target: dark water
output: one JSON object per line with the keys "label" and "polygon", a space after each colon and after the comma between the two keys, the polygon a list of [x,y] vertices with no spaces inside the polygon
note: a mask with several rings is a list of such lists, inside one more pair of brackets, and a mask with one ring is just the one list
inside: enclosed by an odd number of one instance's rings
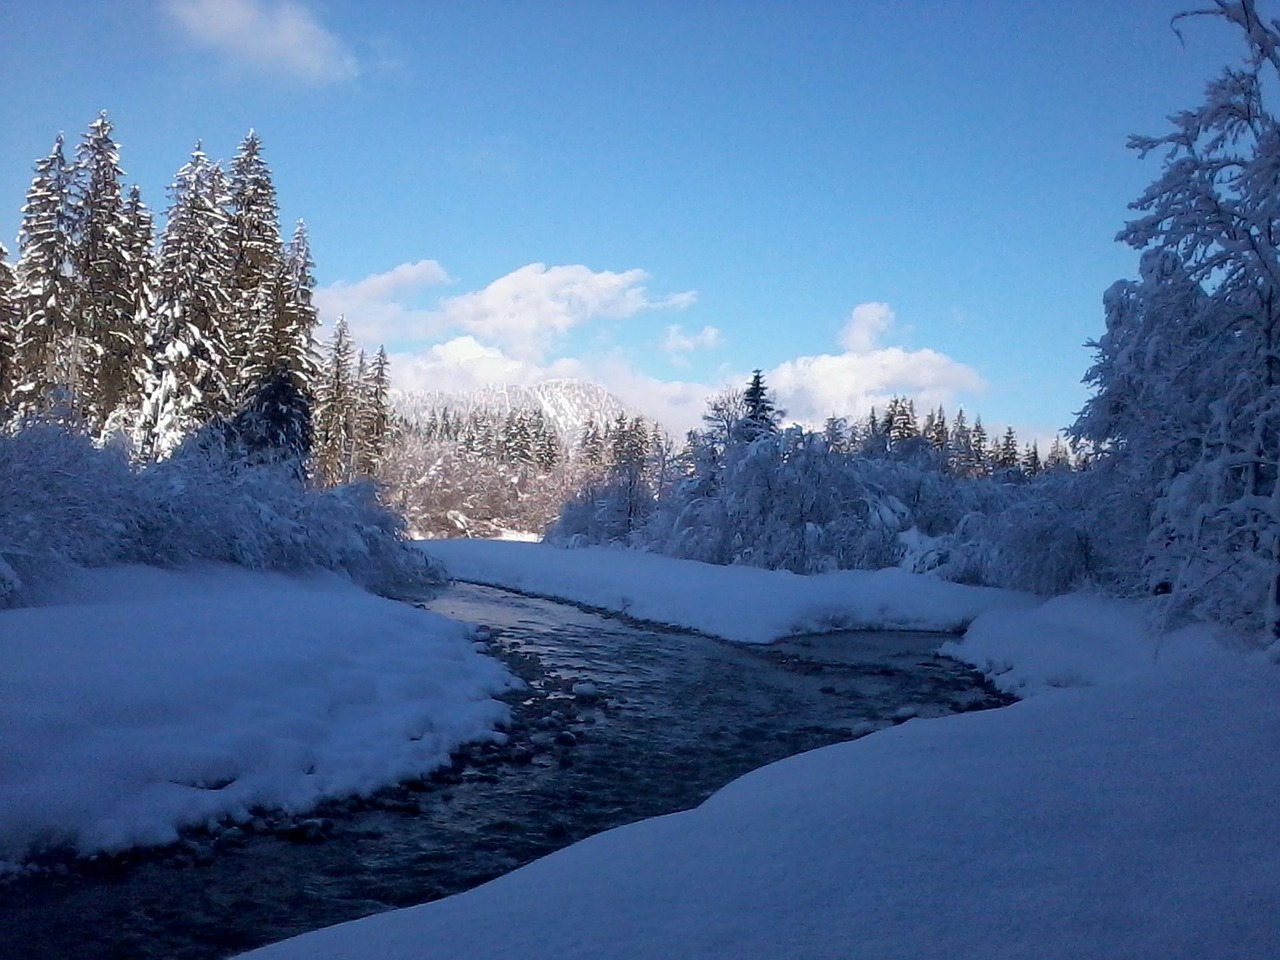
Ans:
{"label": "dark water", "polygon": [[550,601],[460,583],[425,605],[439,612],[493,627],[492,650],[529,683],[527,690],[509,697],[514,712],[508,744],[464,751],[450,770],[293,820],[268,813],[242,828],[192,834],[178,847],[86,861],[49,861],[50,875],[0,886],[0,958],[220,958],[318,927],[463,891],[590,834],[647,817],[689,808],[737,776],[782,757],[859,735],[911,716],[934,716],[1007,702],[959,663],[933,655],[938,636],[906,633],[857,633],[798,638],[767,647],[747,647],[630,624]]}

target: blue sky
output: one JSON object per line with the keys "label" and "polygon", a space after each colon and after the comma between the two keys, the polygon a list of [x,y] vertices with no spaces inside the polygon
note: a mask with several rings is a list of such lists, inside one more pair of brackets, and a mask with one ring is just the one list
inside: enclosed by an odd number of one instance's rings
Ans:
{"label": "blue sky", "polygon": [[808,420],[864,411],[896,391],[1043,437],[1069,422],[1085,398],[1086,340],[1102,331],[1101,294],[1112,281],[1134,274],[1137,254],[1113,242],[1131,201],[1157,174],[1158,160],[1139,161],[1124,145],[1128,133],[1162,133],[1168,113],[1194,103],[1209,76],[1241,53],[1228,29],[1208,21],[1184,25],[1185,46],[1168,25],[1187,0],[756,2],[410,2],[238,0],[7,0],[0,14],[0,236],[11,250],[32,165],[60,130],[73,142],[102,108],[113,118],[127,174],[155,210],[166,207],[165,187],[199,138],[213,157],[229,158],[251,126],[263,139],[287,223],[304,217],[311,232],[326,319],[344,311],[363,344],[387,344],[401,386],[449,387],[568,374],[595,379],[677,430],[694,424],[707,394],[762,367],[792,415]]}

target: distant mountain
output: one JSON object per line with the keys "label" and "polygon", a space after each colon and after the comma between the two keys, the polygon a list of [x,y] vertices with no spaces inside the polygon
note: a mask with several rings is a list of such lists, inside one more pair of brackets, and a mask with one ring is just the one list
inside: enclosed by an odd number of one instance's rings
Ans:
{"label": "distant mountain", "polygon": [[515,410],[539,410],[562,438],[571,445],[576,444],[587,422],[603,424],[613,421],[620,415],[631,417],[639,415],[598,384],[574,379],[563,378],[550,380],[531,386],[515,385],[496,385],[465,392],[417,391],[395,394],[396,409],[409,421],[420,421],[445,408],[466,415],[476,410],[502,417]]}

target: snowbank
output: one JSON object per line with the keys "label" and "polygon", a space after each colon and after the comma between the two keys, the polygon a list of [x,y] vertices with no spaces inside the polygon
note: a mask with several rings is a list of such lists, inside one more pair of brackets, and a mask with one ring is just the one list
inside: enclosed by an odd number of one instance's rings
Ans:
{"label": "snowbank", "polygon": [[225,816],[243,818],[255,805],[301,811],[325,797],[364,792],[441,765],[463,741],[489,736],[507,708],[490,697],[514,683],[501,665],[475,652],[465,625],[366,593],[328,573],[303,579],[222,566],[184,572],[123,568],[82,572],[75,580],[42,588],[38,600],[51,605],[0,612],[0,865],[47,845],[71,845],[82,853],[173,841],[177,828]]}
{"label": "snowbank", "polygon": [[[247,954],[255,960],[482,960],[517,957],[527,960],[684,960],[795,960],[947,957],[956,960],[1204,958],[1249,960],[1280,956],[1280,819],[1274,815],[1280,784],[1280,670],[1262,657],[1229,652],[1201,632],[1186,632],[1156,647],[1143,638],[1135,607],[1073,596],[1028,609],[986,613],[951,651],[979,663],[998,663],[1002,677],[1035,696],[1002,710],[907,723],[852,742],[804,754],[746,775],[690,812],[650,820],[599,835],[460,896],[315,932]],[[728,568],[733,596],[759,610],[757,571]],[[643,609],[656,619],[678,621],[687,614],[683,589]],[[594,563],[642,570],[628,554],[595,553]],[[568,570],[555,567],[522,585],[544,591]],[[608,576],[603,570],[580,591],[598,601]],[[679,584],[687,567],[672,567],[671,583]],[[706,603],[721,610],[727,599],[712,595]],[[492,552],[482,547],[473,553],[477,565]]]}
{"label": "snowbank", "polygon": [[959,632],[978,615],[992,609],[1026,607],[1033,599],[1015,592],[959,585],[895,569],[875,571],[846,571],[810,576],[739,566],[722,566],[609,547],[562,549],[539,543],[459,539],[418,544],[429,556],[442,560],[453,577],[567,600],[741,642],[764,643],[795,634],[866,628]]}

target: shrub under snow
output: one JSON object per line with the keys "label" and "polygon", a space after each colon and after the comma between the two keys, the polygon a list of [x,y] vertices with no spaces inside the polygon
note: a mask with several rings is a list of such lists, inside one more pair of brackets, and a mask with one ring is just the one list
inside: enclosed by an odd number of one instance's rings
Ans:
{"label": "shrub under snow", "polygon": [[441,580],[442,571],[404,541],[402,520],[377,502],[373,484],[359,483],[328,489],[307,489],[295,461],[252,463],[207,435],[195,437],[166,461],[135,470],[119,450],[96,447],[88,437],[55,424],[36,424],[0,437],[0,606],[22,602],[23,581],[59,565],[97,566],[134,563],[173,567],[193,561],[225,562],[257,569],[294,570],[321,568],[344,572],[361,585],[388,594]]}

